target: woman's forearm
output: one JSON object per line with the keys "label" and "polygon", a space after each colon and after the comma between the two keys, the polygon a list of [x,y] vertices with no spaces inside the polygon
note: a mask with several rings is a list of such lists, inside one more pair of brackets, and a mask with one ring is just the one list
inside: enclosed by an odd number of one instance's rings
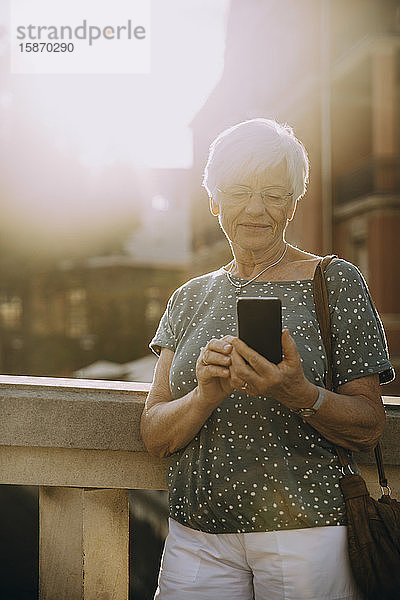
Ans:
{"label": "woman's forearm", "polygon": [[166,402],[161,400],[152,404],[149,409],[145,407],[141,421],[141,435],[147,449],[150,453],[159,457],[166,457],[187,445],[196,435],[212,412],[215,406],[201,402],[199,388],[196,388],[181,398]]}
{"label": "woman's forearm", "polygon": [[[383,431],[385,423],[385,409],[367,396],[359,395],[348,395],[325,390],[325,396],[323,404],[314,416],[304,419],[330,441],[337,445],[343,446],[356,452],[370,449],[374,447]],[[312,406],[315,401],[317,387],[310,383],[309,395],[305,398],[304,407]]]}
{"label": "woman's forearm", "polygon": [[[165,457],[184,447],[194,438],[213,411],[233,389],[229,379],[230,353],[233,347],[225,341],[225,337],[218,339],[211,339],[201,351],[196,363],[196,372],[197,386],[185,396],[172,400],[169,377],[174,354],[172,350],[166,348],[162,349],[156,368],[152,386],[148,396],[141,420],[141,434],[146,447],[150,453],[160,457]],[[205,355],[212,363],[204,359]]]}

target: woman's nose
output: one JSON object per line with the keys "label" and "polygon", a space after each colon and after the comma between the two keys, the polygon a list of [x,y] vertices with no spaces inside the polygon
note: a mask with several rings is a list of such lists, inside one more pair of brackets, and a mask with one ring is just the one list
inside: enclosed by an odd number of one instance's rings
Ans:
{"label": "woman's nose", "polygon": [[250,197],[248,201],[245,209],[248,214],[252,214],[259,215],[263,214],[265,210],[265,206],[260,192],[256,192],[254,191]]}

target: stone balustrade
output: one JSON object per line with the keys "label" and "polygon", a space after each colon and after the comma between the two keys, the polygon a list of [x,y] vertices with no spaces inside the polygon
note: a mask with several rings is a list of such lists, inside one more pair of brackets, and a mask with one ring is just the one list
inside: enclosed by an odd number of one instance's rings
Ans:
{"label": "stone balustrade", "polygon": [[[129,518],[128,489],[165,489],[165,474],[168,460],[155,458],[146,453],[139,431],[140,418],[149,384],[140,383],[15,376],[0,376],[0,484],[39,485],[39,600],[128,600],[128,562]],[[382,444],[388,478],[394,495],[400,498],[400,398],[384,397],[387,414],[387,422]],[[373,453],[362,453],[357,458],[372,495],[379,495]]]}

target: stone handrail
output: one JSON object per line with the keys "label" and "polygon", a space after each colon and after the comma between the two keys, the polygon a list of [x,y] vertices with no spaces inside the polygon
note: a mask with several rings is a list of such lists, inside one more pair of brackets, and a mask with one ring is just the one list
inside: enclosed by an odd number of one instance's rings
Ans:
{"label": "stone handrail", "polygon": [[[0,376],[0,484],[40,486],[39,497],[39,584],[40,600],[128,600],[128,520],[129,516],[128,489],[166,489],[165,476],[168,460],[154,458],[147,453],[140,437],[139,422],[149,384],[123,382],[16,376]],[[387,414],[387,423],[382,443],[388,478],[395,496],[400,497],[400,448],[398,444],[400,429],[400,398],[384,397]],[[368,453],[356,456],[372,494],[378,494],[373,455]]]}

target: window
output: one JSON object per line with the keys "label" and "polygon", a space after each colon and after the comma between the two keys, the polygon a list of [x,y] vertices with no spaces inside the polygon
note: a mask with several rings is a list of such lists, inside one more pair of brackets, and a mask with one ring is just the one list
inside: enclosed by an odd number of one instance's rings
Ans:
{"label": "window", "polygon": [[22,315],[22,300],[18,296],[14,296],[8,297],[4,295],[0,297],[0,316],[1,322],[4,328],[9,329],[13,329],[17,328],[21,325]]}
{"label": "window", "polygon": [[153,323],[159,319],[163,311],[163,305],[160,299],[160,289],[154,286],[146,289],[146,293],[147,299],[145,311],[145,317],[148,322]]}
{"label": "window", "polygon": [[86,305],[86,290],[82,288],[77,288],[68,290],[67,295],[68,310],[67,335],[74,338],[78,338],[87,334],[88,332]]}

